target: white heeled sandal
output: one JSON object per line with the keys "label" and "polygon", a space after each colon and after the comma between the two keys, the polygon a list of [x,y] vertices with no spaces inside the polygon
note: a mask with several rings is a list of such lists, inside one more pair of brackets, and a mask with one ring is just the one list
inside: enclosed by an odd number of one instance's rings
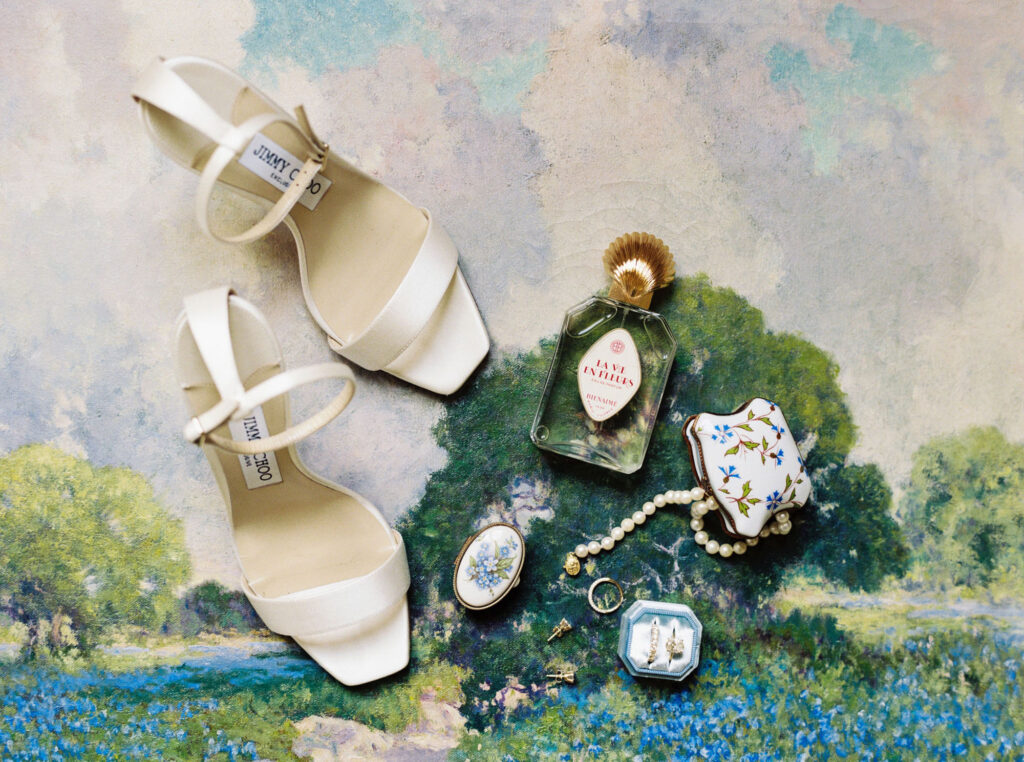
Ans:
{"label": "white heeled sandal", "polygon": [[[490,349],[487,332],[458,263],[458,252],[451,240],[426,210],[417,208],[398,193],[335,155],[313,132],[300,106],[295,119],[244,79],[215,61],[194,57],[155,60],[140,77],[132,94],[140,106],[142,119],[155,143],[178,163],[201,174],[196,211],[201,229],[220,240],[237,243],[256,241],[283,222],[293,234],[298,249],[302,286],[309,311],[327,335],[331,349],[368,370],[383,370],[410,383],[441,394],[456,392]],[[208,219],[209,201],[218,183],[271,208],[264,217],[246,232],[227,236],[213,231]]]}
{"label": "white heeled sandal", "polygon": [[[293,447],[295,443],[327,424],[347,406],[356,386],[350,369],[339,361],[284,371],[276,338],[260,311],[225,287],[189,296],[176,330],[177,374],[194,415],[185,428],[186,439],[203,447],[226,503],[242,573],[242,589],[269,630],[291,637],[336,679],[348,685],[362,684],[402,670],[410,660],[407,594],[410,580],[403,538],[391,528],[378,510],[362,496],[309,473]],[[287,393],[298,386],[325,379],[344,380],[342,391],[323,410],[295,426],[290,425]]]}

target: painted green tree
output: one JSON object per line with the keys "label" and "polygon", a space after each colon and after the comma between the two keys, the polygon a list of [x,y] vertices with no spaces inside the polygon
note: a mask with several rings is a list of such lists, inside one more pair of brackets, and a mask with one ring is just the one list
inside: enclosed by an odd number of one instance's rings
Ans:
{"label": "painted green tree", "polygon": [[265,627],[242,591],[229,589],[217,581],[208,580],[191,588],[182,595],[179,602],[180,608],[177,625],[185,636],[194,636],[201,632],[211,633],[238,632],[247,632]]}
{"label": "painted green tree", "polygon": [[[889,514],[891,495],[876,467],[845,464],[856,430],[837,381],[838,368],[825,353],[801,338],[766,331],[761,313],[732,291],[714,287],[704,275],[679,279],[655,307],[668,319],[680,346],[644,468],[627,477],[537,450],[528,435],[553,348],[551,340],[542,341],[537,351],[498,360],[450,403],[434,434],[450,456],[447,465],[430,477],[423,498],[403,521],[415,580],[411,593],[418,631],[451,661],[473,665],[479,679],[504,681],[506,675],[544,675],[559,653],[544,641],[552,625],[564,615],[575,623],[574,663],[583,678],[603,679],[618,636],[613,617],[600,618],[586,605],[587,588],[596,576],[610,576],[624,583],[628,602],[637,598],[686,601],[711,622],[714,612],[750,612],[777,591],[787,568],[797,564],[817,565],[829,579],[856,589],[875,589],[884,577],[905,572],[906,556],[898,528]],[[692,540],[687,509],[663,509],[612,552],[590,560],[578,578],[568,577],[561,568],[566,554],[580,542],[598,538],[656,493],[693,486],[690,461],[681,430],[686,417],[699,411],[729,412],[756,395],[778,402],[804,452],[809,473],[825,507],[794,512],[795,528],[787,538],[772,537],[741,557],[711,558]],[[464,539],[480,524],[498,519],[514,522],[527,532],[527,562],[520,587],[494,611],[470,614],[451,604],[452,564]]]}
{"label": "painted green tree", "polygon": [[984,427],[933,439],[914,454],[910,485],[901,504],[906,536],[911,548],[916,575],[951,586],[988,587],[1001,592],[1022,592],[1024,568],[1024,445],[1008,442],[1003,434],[995,427]]}
{"label": "painted green tree", "polygon": [[122,623],[157,629],[177,610],[176,590],[187,581],[190,566],[181,523],[159,504],[145,478],[127,468],[98,467],[47,445],[27,445],[0,459],[0,608],[14,620],[25,624],[30,632],[27,653],[66,650],[73,642],[86,653],[100,641],[105,629]]}

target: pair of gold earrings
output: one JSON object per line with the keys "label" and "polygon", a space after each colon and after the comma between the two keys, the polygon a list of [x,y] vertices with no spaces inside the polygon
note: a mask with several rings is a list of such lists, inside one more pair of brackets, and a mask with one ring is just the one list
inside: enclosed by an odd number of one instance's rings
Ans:
{"label": "pair of gold earrings", "polygon": [[[568,667],[563,669],[558,669],[552,674],[547,674],[546,677],[558,683],[561,682],[571,684],[575,682],[575,671]],[[551,635],[547,638],[547,642],[560,638],[573,629],[572,625],[566,618],[562,618],[560,622],[553,628]]]}
{"label": "pair of gold earrings", "polygon": [[[675,625],[673,627],[672,634],[665,642],[664,646],[670,662],[674,658],[682,656],[685,651],[685,645],[683,640],[677,637]],[[657,657],[660,631],[658,620],[654,619],[651,626],[651,630],[650,645],[648,653],[648,665],[653,664]]]}

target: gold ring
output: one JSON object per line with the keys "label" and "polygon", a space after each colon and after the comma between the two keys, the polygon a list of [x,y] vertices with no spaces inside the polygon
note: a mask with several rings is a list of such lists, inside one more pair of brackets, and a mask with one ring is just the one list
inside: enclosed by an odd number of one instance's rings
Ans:
{"label": "gold ring", "polygon": [[[588,600],[589,604],[594,611],[600,614],[608,614],[617,610],[622,604],[624,600],[624,594],[622,588],[618,582],[609,577],[603,577],[594,581],[589,589],[588,596]],[[594,596],[595,589],[602,584],[611,584],[617,589],[619,596],[618,602],[613,606],[609,608],[601,608],[595,603]]]}

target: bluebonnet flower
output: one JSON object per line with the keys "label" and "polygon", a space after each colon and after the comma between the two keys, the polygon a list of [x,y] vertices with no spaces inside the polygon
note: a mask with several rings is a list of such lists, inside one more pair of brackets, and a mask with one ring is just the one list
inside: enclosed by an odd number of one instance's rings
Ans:
{"label": "bluebonnet flower", "polygon": [[[85,758],[92,759],[164,759],[175,745],[188,741],[188,730],[178,724],[192,716],[210,715],[220,710],[220,701],[210,698],[174,702],[146,700],[145,694],[164,694],[167,687],[179,686],[188,690],[201,674],[233,682],[233,676],[244,672],[248,681],[267,683],[317,671],[309,660],[288,652],[255,658],[252,653],[220,647],[218,659],[206,654],[198,660],[187,658],[182,664],[114,673],[98,670],[85,670],[71,674],[39,669],[30,672],[16,667],[0,666],[0,755],[4,760]],[[260,759],[255,743],[225,737],[217,743],[229,759]]]}

